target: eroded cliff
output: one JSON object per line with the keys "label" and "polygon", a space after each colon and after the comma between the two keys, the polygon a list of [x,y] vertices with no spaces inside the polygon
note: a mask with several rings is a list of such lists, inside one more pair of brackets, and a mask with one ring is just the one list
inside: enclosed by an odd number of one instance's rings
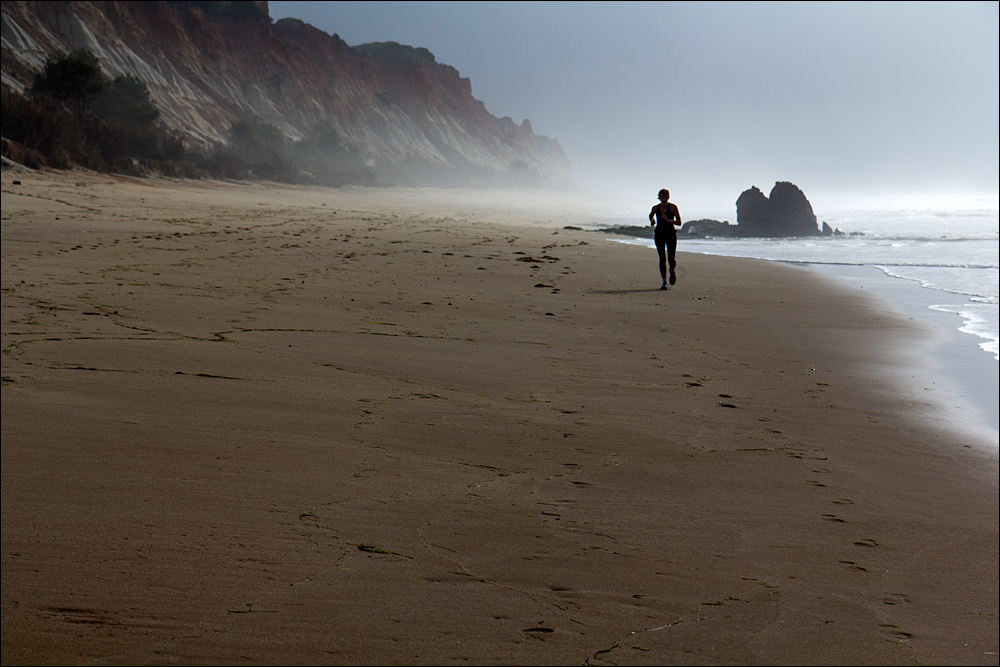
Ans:
{"label": "eroded cliff", "polygon": [[146,83],[166,125],[183,135],[191,150],[206,150],[228,140],[228,130],[235,121],[259,118],[278,127],[290,140],[302,139],[323,122],[360,150],[383,184],[569,184],[570,164],[557,140],[535,135],[528,120],[519,125],[509,118],[496,118],[472,94],[470,81],[452,67],[437,62],[426,49],[395,50],[397,57],[385,57],[348,46],[341,38],[294,19],[270,20],[266,2],[3,2],[2,7],[2,84],[19,91],[30,85],[50,54],[84,48],[96,54],[107,77],[131,74]]}

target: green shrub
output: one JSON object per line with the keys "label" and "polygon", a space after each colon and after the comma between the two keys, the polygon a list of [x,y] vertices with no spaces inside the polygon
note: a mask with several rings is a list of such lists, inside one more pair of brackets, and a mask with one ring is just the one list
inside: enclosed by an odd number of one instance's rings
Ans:
{"label": "green shrub", "polygon": [[0,93],[0,107],[2,107],[2,121],[0,121],[0,133],[3,137],[16,142],[60,164],[65,164],[67,160],[67,148],[78,141],[79,135],[77,120],[64,110],[47,106],[36,100],[4,88]]}
{"label": "green shrub", "polygon": [[82,119],[87,109],[87,104],[99,95],[104,88],[105,82],[98,59],[94,54],[84,49],[78,49],[69,54],[59,52],[49,57],[42,72],[36,75],[31,90],[33,95],[51,100],[71,110],[77,117]]}
{"label": "green shrub", "polygon": [[[150,170],[169,176],[197,177],[206,175],[233,179],[262,178],[286,182],[307,182],[324,185],[375,184],[375,176],[361,151],[343,139],[329,122],[318,122],[308,138],[291,143],[276,126],[257,117],[231,125],[229,145],[215,145],[209,157],[188,153],[181,137],[164,126],[145,82],[129,74],[107,82],[103,77],[96,56],[82,49],[68,55],[60,53],[50,57],[27,96],[4,88],[2,92],[2,137],[14,143],[4,143],[4,149],[32,166],[67,168],[75,164],[95,170],[134,174]],[[413,55],[412,47],[402,47],[401,53]]]}
{"label": "green shrub", "polygon": [[91,108],[96,115],[105,120],[138,127],[151,126],[158,120],[160,113],[151,99],[146,83],[131,75],[126,75],[117,78],[107,84],[91,104]]}

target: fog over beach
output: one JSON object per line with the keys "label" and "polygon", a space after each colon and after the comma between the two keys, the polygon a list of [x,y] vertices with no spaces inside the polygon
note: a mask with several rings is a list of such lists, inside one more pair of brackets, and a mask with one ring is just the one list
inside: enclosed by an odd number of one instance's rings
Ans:
{"label": "fog over beach", "polygon": [[[778,181],[792,181],[805,192],[820,222],[867,238],[835,243],[701,242],[682,244],[681,250],[784,261],[880,267],[884,274],[939,290],[933,306],[959,314],[954,327],[977,339],[994,361],[998,360],[1000,255],[1000,148],[998,3],[702,3],[414,2],[330,3],[271,2],[272,17],[296,17],[355,44],[391,40],[426,48],[472,81],[473,92],[494,114],[530,120],[534,131],[559,139],[594,210],[578,210],[578,223],[642,225],[660,187],[669,187],[686,220],[706,218],[736,222],[736,197],[753,185],[766,192]],[[995,394],[977,392],[976,403],[991,406]],[[892,285],[880,281],[875,288],[890,296]]]}
{"label": "fog over beach", "polygon": [[424,48],[471,80],[474,94],[494,115],[530,120],[535,132],[557,138],[566,150],[581,185],[624,206],[653,205],[658,188],[668,187],[690,218],[734,215],[733,201],[753,184],[767,191],[775,181],[792,181],[804,190],[820,217],[826,210],[879,205],[886,196],[914,206],[947,206],[972,197],[995,202],[998,190],[998,6],[995,2],[751,3],[624,2],[608,3],[520,2],[270,2],[271,16],[299,18],[352,44],[390,40]]}

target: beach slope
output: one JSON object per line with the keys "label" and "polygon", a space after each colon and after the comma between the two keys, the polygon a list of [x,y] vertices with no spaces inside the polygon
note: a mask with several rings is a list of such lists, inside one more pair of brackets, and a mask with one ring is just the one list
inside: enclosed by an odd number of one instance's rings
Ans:
{"label": "beach slope", "polygon": [[926,333],[806,270],[771,263],[681,254],[678,285],[660,292],[655,253],[574,228],[577,209],[534,193],[346,189],[130,180],[83,174],[2,173],[2,660],[4,664],[959,664],[998,664],[998,482],[996,453],[942,427],[934,403],[893,383]]}

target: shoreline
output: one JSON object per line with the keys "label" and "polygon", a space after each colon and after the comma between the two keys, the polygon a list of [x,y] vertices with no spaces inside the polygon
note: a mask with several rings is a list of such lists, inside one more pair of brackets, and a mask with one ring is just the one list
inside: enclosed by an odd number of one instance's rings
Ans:
{"label": "shoreline", "polygon": [[937,400],[949,410],[945,415],[958,430],[985,436],[994,449],[1000,444],[1000,366],[990,354],[979,346],[981,338],[960,331],[961,315],[934,310],[930,307],[948,299],[942,292],[921,286],[911,281],[886,275],[884,271],[875,266],[815,264],[809,263],[808,268],[875,297],[902,316],[919,321],[931,331],[931,339],[926,343],[925,362],[910,370],[903,382],[912,390],[922,390],[943,393]]}
{"label": "shoreline", "polygon": [[[898,373],[899,391],[916,396],[927,391],[935,395],[934,401],[942,410],[940,417],[960,433],[979,439],[985,439],[987,449],[996,450],[1000,445],[1000,365],[993,356],[978,345],[982,338],[960,331],[964,319],[955,312],[934,310],[931,306],[959,298],[949,293],[919,285],[913,281],[888,275],[877,266],[768,259],[757,260],[808,269],[831,280],[834,285],[845,286],[857,292],[861,298],[874,298],[886,311],[914,322],[915,326],[927,330],[928,340],[919,345],[909,368]],[[631,240],[616,240],[622,244],[651,247]],[[686,251],[692,254],[701,254],[723,258],[732,256]]]}
{"label": "shoreline", "polygon": [[682,253],[678,285],[660,292],[654,257],[564,226],[573,223],[572,204],[535,193],[399,190],[140,181],[80,174],[3,174],[2,605],[4,664],[53,663],[598,664],[997,664],[998,460],[926,413],[927,401],[900,394],[896,380],[929,332],[803,267]]}

